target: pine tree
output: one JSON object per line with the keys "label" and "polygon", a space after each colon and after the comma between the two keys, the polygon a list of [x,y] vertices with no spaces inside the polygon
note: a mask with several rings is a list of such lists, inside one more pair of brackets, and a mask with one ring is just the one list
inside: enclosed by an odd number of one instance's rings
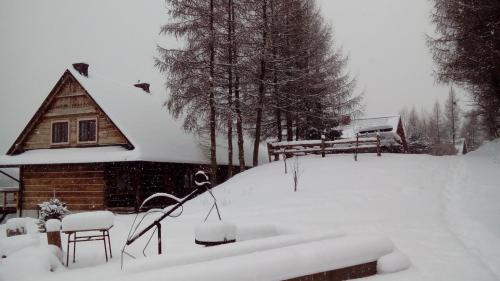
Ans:
{"label": "pine tree", "polygon": [[167,0],[169,13],[173,21],[161,27],[161,33],[178,37],[185,39],[185,45],[180,49],[170,49],[158,47],[160,58],[155,59],[155,64],[161,72],[167,74],[167,86],[170,90],[170,98],[167,102],[168,108],[175,118],[184,117],[184,126],[186,130],[196,131],[201,135],[206,135],[206,128],[208,128],[211,170],[212,175],[211,179],[213,183],[217,183],[216,136],[217,120],[216,109],[218,105],[215,74],[220,72],[216,67],[216,24],[215,20],[221,18],[220,14],[222,10],[220,0],[203,1],[199,0]]}
{"label": "pine tree", "polygon": [[466,113],[465,116],[465,120],[461,130],[461,136],[465,139],[467,146],[468,150],[471,151],[477,149],[482,142],[483,141],[483,137],[481,132],[480,123],[478,119],[479,113],[473,110]]}
{"label": "pine tree", "polygon": [[434,0],[434,7],[431,18],[436,26],[436,38],[429,37],[428,42],[433,53],[434,60],[438,67],[437,74],[438,81],[446,83],[452,82],[469,90],[477,106],[490,138],[498,137],[499,120],[497,118],[500,112],[500,24],[500,2],[496,0],[463,0],[459,1],[447,0]]}

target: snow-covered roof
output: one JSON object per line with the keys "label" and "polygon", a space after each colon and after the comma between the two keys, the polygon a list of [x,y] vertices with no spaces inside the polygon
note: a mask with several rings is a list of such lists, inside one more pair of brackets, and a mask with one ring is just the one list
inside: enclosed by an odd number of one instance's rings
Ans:
{"label": "snow-covered roof", "polygon": [[394,133],[397,130],[400,118],[400,116],[389,116],[385,117],[367,118],[357,119],[353,120],[349,125],[338,127],[338,129],[343,131],[342,138],[348,138],[355,137],[358,132],[365,131],[369,131],[374,130],[372,131],[387,129],[391,129]]}
{"label": "snow-covered roof", "polygon": [[[169,113],[164,104],[165,99],[154,93],[149,94],[140,89],[133,86],[134,83],[126,84],[109,80],[90,69],[88,77],[82,76],[70,66],[68,70],[130,141],[134,147],[133,151],[120,147],[74,148],[32,150],[16,155],[6,155],[0,156],[0,166],[31,164],[88,163],[93,162],[136,161],[146,161],[180,163],[209,164],[209,150],[205,141],[183,129],[181,119],[175,120]],[[227,139],[220,135],[217,140],[217,160],[219,164],[228,164]],[[251,139],[245,139],[245,153],[246,163],[251,163],[252,158]],[[262,163],[267,160],[263,145],[258,161]],[[234,143],[233,163],[237,166],[237,147],[235,138]]]}

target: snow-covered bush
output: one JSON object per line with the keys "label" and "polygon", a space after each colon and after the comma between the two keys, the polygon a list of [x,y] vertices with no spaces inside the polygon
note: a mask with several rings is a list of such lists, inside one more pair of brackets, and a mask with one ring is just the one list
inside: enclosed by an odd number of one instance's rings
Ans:
{"label": "snow-covered bush", "polygon": [[52,198],[47,201],[39,204],[40,212],[39,225],[41,230],[45,232],[45,224],[47,220],[53,219],[62,220],[63,217],[69,213],[65,203],[56,198]]}
{"label": "snow-covered bush", "polygon": [[411,135],[408,139],[408,152],[412,154],[430,154],[431,150],[431,142],[429,138],[421,135]]}
{"label": "snow-covered bush", "polygon": [[23,218],[12,218],[7,221],[6,225],[6,229],[7,237],[19,235],[26,234],[26,226],[25,219]]}

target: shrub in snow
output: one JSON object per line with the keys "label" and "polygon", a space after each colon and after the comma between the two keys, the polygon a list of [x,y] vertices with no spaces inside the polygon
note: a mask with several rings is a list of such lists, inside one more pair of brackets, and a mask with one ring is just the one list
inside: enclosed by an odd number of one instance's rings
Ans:
{"label": "shrub in snow", "polygon": [[236,224],[224,222],[220,221],[215,222],[205,222],[196,226],[195,231],[195,237],[196,241],[201,243],[205,242],[210,243],[214,243],[234,242],[236,239]]}
{"label": "shrub in snow", "polygon": [[6,226],[6,231],[7,237],[18,235],[25,234],[27,233],[26,228],[26,222],[24,218],[12,218],[7,221]]}
{"label": "shrub in snow", "polygon": [[45,224],[47,220],[53,219],[62,220],[63,217],[69,213],[65,203],[56,198],[52,198],[47,201],[40,204],[39,203],[40,213],[39,226],[42,231],[45,231]]}
{"label": "shrub in snow", "polygon": [[411,263],[409,259],[406,255],[399,251],[396,250],[391,253],[380,258],[377,262],[377,272],[380,274],[387,274],[394,273],[408,269],[410,267]]}

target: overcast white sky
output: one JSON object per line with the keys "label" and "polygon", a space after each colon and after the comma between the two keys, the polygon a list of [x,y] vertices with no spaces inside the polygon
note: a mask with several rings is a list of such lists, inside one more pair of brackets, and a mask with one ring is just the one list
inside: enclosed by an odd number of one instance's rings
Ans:
{"label": "overcast white sky", "polygon": [[[0,151],[4,153],[20,132],[68,65],[82,60],[90,63],[90,73],[94,69],[100,70],[100,74],[120,82],[132,84],[138,80],[151,81],[153,91],[164,92],[162,77],[153,67],[156,43],[167,45],[173,43],[158,35],[159,27],[168,20],[164,0],[114,0],[106,1],[96,0],[76,1],[58,0],[52,1],[0,0]],[[412,106],[430,108],[436,99],[445,100],[447,88],[435,84],[432,75],[433,62],[425,43],[424,33],[433,31],[429,21],[430,0],[318,0],[325,17],[334,27],[338,44],[350,58],[350,69],[358,78],[359,90],[365,90],[366,116],[396,115],[403,106]]]}

